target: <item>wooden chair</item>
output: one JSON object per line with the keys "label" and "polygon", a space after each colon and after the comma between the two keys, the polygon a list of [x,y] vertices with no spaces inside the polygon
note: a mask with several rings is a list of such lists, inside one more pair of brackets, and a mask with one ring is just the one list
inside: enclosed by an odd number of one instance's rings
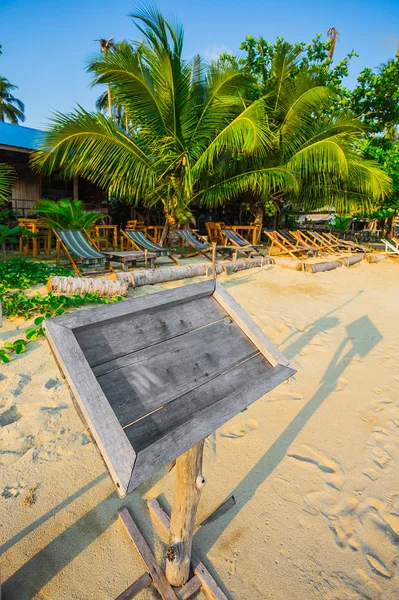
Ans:
{"label": "wooden chair", "polygon": [[316,255],[321,250],[320,246],[315,244],[303,231],[297,230],[292,230],[294,231],[290,231],[290,233],[292,237],[295,242],[300,244],[311,250],[315,251]]}
{"label": "wooden chair", "polygon": [[244,250],[249,250],[255,253],[264,255],[259,249],[261,245],[255,245],[250,243],[244,238],[239,234],[233,230],[221,228],[221,232],[225,239],[225,245],[229,244],[238,248],[242,251]]}
{"label": "wooden chair", "polygon": [[384,238],[381,239],[385,246],[385,253],[388,254],[399,255],[399,245],[397,241],[392,239],[388,240]]}
{"label": "wooden chair", "polygon": [[221,224],[216,222],[206,222],[205,224],[207,232],[208,239],[210,243],[215,243],[218,245],[222,245],[224,244],[224,240],[223,235],[221,229]]}
{"label": "wooden chair", "polygon": [[[56,241],[56,248],[57,266],[60,262],[60,256],[62,249],[67,256],[71,265],[78,276],[83,276],[79,269],[77,263],[81,263],[90,266],[97,264],[102,264],[104,268],[101,270],[104,271],[108,268],[112,271],[112,269],[107,261],[105,256],[100,252],[85,230],[54,230]],[[73,256],[77,257],[74,260]]]}
{"label": "wooden chair", "polygon": [[342,250],[349,250],[352,252],[371,252],[372,250],[348,240],[343,240],[339,238],[331,233],[327,232],[324,232],[319,234],[332,243],[337,243]]}
{"label": "wooden chair", "polygon": [[308,230],[307,235],[312,239],[314,244],[319,247],[319,249],[328,253],[332,254],[336,254],[339,249],[339,244],[335,242],[328,242],[317,232]]}
{"label": "wooden chair", "polygon": [[[200,236],[189,229],[179,229],[181,230],[176,230],[179,235],[190,247],[194,249],[194,252],[184,256],[186,258],[202,254],[206,259],[212,260],[211,256],[208,254],[212,252],[212,244],[206,241]],[[230,246],[216,246],[216,252],[219,254],[228,253],[232,259],[236,260],[239,249],[236,247]],[[240,249],[246,253],[247,253],[244,249]],[[248,252],[253,252],[250,248]]]}
{"label": "wooden chair", "polygon": [[295,245],[290,242],[282,236],[279,232],[275,231],[270,232],[266,230],[263,230],[264,234],[272,241],[269,251],[269,255],[273,255],[274,250],[272,249],[277,248],[277,252],[274,254],[281,255],[288,255],[298,260],[298,255],[303,254],[308,254],[308,250],[302,245],[301,246]]}
{"label": "wooden chair", "polygon": [[168,248],[159,245],[151,238],[142,231],[132,230],[120,230],[123,237],[128,240],[129,244],[133,246],[136,249],[141,251],[144,249],[148,251],[155,252],[158,258],[159,257],[163,256],[168,258],[173,261],[176,265],[180,266],[180,264],[176,258],[174,258],[172,250]]}

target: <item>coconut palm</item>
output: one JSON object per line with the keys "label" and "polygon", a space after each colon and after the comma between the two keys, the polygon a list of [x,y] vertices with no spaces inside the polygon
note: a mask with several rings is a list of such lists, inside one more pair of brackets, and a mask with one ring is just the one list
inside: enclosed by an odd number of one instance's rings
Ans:
{"label": "coconut palm", "polygon": [[133,16],[144,36],[144,44],[120,44],[117,52],[101,53],[89,63],[89,72],[95,76],[95,83],[110,85],[115,102],[126,110],[137,125],[127,135],[114,121],[99,113],[89,112],[80,107],[68,115],[56,114],[50,130],[43,137],[42,149],[33,156],[33,166],[45,174],[59,168],[67,177],[82,176],[108,190],[112,185],[112,194],[132,204],[141,201],[150,206],[162,201],[168,225],[173,226],[188,219],[190,204],[194,201],[214,206],[235,198],[247,192],[267,201],[300,194],[302,187],[315,186],[314,197],[339,197],[346,201],[351,198],[382,197],[389,191],[389,181],[376,166],[361,160],[355,152],[354,143],[362,131],[360,123],[350,117],[323,118],[323,107],[330,101],[328,88],[303,74],[293,82],[290,67],[296,59],[283,51],[274,59],[266,95],[252,102],[247,98],[249,85],[255,81],[248,73],[219,61],[206,69],[197,57],[191,62],[183,59],[183,30],[178,26],[172,27],[155,9],[144,9]]}
{"label": "coconut palm", "polygon": [[5,122],[7,119],[10,123],[17,124],[20,120],[22,123],[25,119],[24,111],[25,109],[23,102],[13,96],[12,91],[19,88],[18,87],[10,83],[6,78],[0,77],[0,121]]}
{"label": "coconut palm", "polygon": [[40,223],[46,227],[63,230],[88,229],[101,219],[103,215],[93,211],[85,211],[82,200],[66,198],[58,201],[54,201],[45,199],[38,201],[34,207],[34,211],[40,215]]}
{"label": "coconut palm", "polygon": [[15,172],[11,166],[7,164],[0,163],[0,204],[6,202],[10,199],[12,186],[16,179]]}

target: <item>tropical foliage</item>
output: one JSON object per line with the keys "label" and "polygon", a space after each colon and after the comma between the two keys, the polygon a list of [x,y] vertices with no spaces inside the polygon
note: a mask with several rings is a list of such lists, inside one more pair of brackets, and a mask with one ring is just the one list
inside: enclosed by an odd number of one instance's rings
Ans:
{"label": "tropical foliage", "polygon": [[[15,97],[12,92],[18,88],[17,86],[10,83],[8,79],[0,76],[0,121],[5,121],[7,120],[11,123],[16,124],[25,120],[24,112],[25,108],[23,102]],[[0,46],[0,56],[2,53],[1,44]]]}
{"label": "tropical foliage", "polygon": [[[37,293],[33,295],[23,292],[37,284],[46,284],[51,275],[69,276],[73,275],[73,271],[68,267],[57,266],[53,264],[35,261],[28,261],[18,257],[9,260],[0,262],[0,299],[2,303],[3,315],[7,317],[22,317],[29,319],[37,315],[48,317],[57,316],[68,310],[74,309],[88,303],[99,303],[103,304],[123,300],[120,296],[109,299],[102,298],[97,294],[88,293],[82,296],[78,294],[69,296]],[[26,334],[27,339],[32,341],[35,337],[35,333],[27,329]],[[17,352],[17,348],[3,347],[4,352],[9,355],[11,350]],[[7,357],[4,362],[8,362]]]}
{"label": "tropical foliage", "polygon": [[45,226],[50,228],[63,230],[86,229],[91,227],[103,217],[100,213],[93,211],[85,211],[82,200],[66,198],[58,201],[47,200],[45,199],[38,201],[34,207],[34,211],[40,215],[40,223]]}
{"label": "tropical foliage", "polygon": [[4,260],[6,256],[6,243],[13,244],[17,244],[22,236],[22,242],[24,246],[27,242],[29,237],[35,237],[38,235],[24,228],[19,225],[12,227],[5,224],[0,224],[0,247],[2,248]]}
{"label": "tropical foliage", "polygon": [[224,58],[206,68],[199,57],[187,62],[183,57],[183,31],[179,26],[172,27],[156,10],[148,8],[132,15],[144,37],[144,42],[119,44],[113,51],[100,53],[89,61],[88,69],[97,84],[109,85],[113,100],[127,111],[135,126],[127,134],[115,121],[102,114],[89,112],[80,107],[68,115],[57,114],[43,140],[42,149],[32,158],[35,168],[46,174],[58,168],[67,176],[82,176],[111,191],[113,195],[135,204],[140,201],[150,206],[162,202],[168,222],[172,225],[186,220],[191,202],[200,202],[212,207],[249,193],[256,203],[296,201],[314,208],[333,202],[337,210],[343,210],[352,204],[366,204],[370,198],[385,198],[390,192],[390,180],[373,161],[362,160],[355,146],[363,136],[363,125],[348,111],[337,111],[333,117],[328,111],[335,93],[326,83],[326,76],[302,66],[299,49],[279,43],[268,59],[266,76],[262,78],[261,93],[253,93],[259,86],[259,78],[244,67]]}
{"label": "tropical foliage", "polygon": [[11,195],[12,186],[16,180],[15,173],[11,166],[0,162],[0,205],[8,201]]}

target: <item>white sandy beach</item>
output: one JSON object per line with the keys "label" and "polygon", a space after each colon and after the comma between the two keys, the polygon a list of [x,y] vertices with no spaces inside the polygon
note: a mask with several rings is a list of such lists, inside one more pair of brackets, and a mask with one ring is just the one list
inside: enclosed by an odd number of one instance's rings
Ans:
{"label": "white sandy beach", "polygon": [[[222,282],[293,364],[297,375],[229,422],[206,441],[204,472],[207,481],[199,508],[199,522],[233,493],[238,504],[215,522],[201,528],[194,537],[194,548],[230,598],[238,600],[394,600],[399,597],[398,541],[399,528],[399,265],[386,262],[374,265],[364,263],[321,274],[306,274],[273,266],[220,277]],[[116,514],[117,507],[128,505],[160,561],[167,545],[145,506],[145,498],[159,496],[166,505],[171,502],[175,473],[161,472],[124,499],[119,498],[99,454],[76,411],[45,339],[31,344],[28,351],[0,368],[0,531],[2,592],[4,600],[102,600],[115,598],[145,570]],[[0,330],[0,340],[15,340],[30,323],[20,320],[6,320]],[[142,295],[163,289],[161,285],[130,291],[129,295]],[[155,588],[147,588],[138,598],[158,598]]]}

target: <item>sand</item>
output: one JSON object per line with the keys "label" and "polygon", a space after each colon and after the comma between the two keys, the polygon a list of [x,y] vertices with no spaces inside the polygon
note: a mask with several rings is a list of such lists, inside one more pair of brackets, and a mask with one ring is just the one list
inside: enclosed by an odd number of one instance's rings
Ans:
{"label": "sand", "polygon": [[[207,480],[199,510],[199,522],[233,493],[238,504],[226,514],[195,533],[194,546],[230,598],[244,600],[393,600],[399,597],[399,341],[398,330],[399,266],[391,263],[363,264],[319,274],[307,274],[271,266],[220,278],[227,288],[285,354],[298,371],[294,379],[265,396],[206,440],[204,471]],[[144,499],[160,495],[166,505],[171,502],[175,474],[161,472],[125,499],[119,499],[98,452],[78,416],[45,340],[31,344],[28,351],[0,369],[0,534],[3,593],[5,599],[99,600],[114,598],[145,570],[116,515],[117,507],[128,505],[159,559],[167,546],[145,507]],[[15,340],[29,323],[18,320],[6,320],[0,332],[0,340]],[[129,293],[140,296],[162,289],[160,285]],[[146,599],[159,597],[149,588],[138,597]]]}

